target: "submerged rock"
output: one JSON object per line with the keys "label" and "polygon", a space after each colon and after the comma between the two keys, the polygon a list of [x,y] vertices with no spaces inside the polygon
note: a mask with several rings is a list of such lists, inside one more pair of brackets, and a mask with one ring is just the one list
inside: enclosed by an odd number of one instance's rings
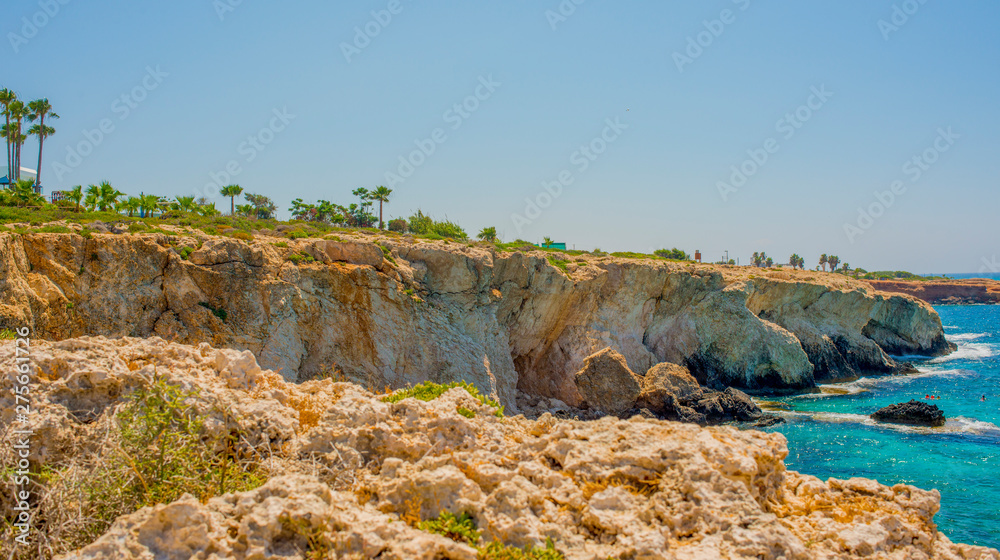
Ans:
{"label": "submerged rock", "polygon": [[944,425],[946,420],[944,413],[937,406],[914,400],[904,403],[894,404],[883,408],[872,414],[870,418],[880,421],[892,423],[938,427]]}

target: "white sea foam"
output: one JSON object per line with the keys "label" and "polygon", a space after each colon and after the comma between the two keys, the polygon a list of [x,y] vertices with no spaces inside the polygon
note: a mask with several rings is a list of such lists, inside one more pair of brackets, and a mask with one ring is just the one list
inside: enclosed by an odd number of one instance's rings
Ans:
{"label": "white sea foam", "polygon": [[977,343],[967,342],[959,345],[956,351],[948,355],[932,359],[927,363],[936,364],[943,363],[961,359],[972,360],[981,360],[993,357],[997,355],[996,347],[992,344],[986,343]]}
{"label": "white sea foam", "polygon": [[990,333],[960,333],[962,334],[946,335],[946,339],[952,342],[965,342],[979,339],[985,337],[990,336]]}
{"label": "white sea foam", "polygon": [[960,416],[947,419],[945,425],[940,427],[929,427],[879,422],[866,415],[849,413],[826,412],[776,411],[777,414],[790,418],[809,418],[816,422],[833,423],[851,423],[877,427],[902,432],[930,434],[961,434],[984,435],[1000,437],[1000,426],[988,422]]}

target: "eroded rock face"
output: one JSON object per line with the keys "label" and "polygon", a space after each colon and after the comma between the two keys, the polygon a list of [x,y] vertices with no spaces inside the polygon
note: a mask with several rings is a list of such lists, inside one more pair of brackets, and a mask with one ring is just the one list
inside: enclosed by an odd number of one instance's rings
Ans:
{"label": "eroded rock face", "polygon": [[679,402],[689,402],[698,400],[703,395],[703,390],[696,380],[685,367],[666,362],[657,365],[647,371],[642,381],[642,393],[639,399],[639,406],[648,408],[654,412],[661,413],[668,408],[665,404],[671,395]]}
{"label": "eroded rock face", "polygon": [[[40,414],[33,418],[38,451],[32,465],[56,463],[62,455],[84,456],[93,434],[130,388],[147,381],[153,370],[175,384],[199,391],[195,405],[205,412],[210,430],[219,411],[227,408],[249,436],[269,440],[278,452],[270,482],[255,490],[221,496],[203,504],[189,497],[124,515],[97,542],[62,557],[68,560],[183,558],[247,560],[266,557],[300,559],[313,541],[327,543],[336,558],[476,558],[473,549],[411,528],[401,518],[433,519],[443,510],[471,515],[487,540],[518,546],[541,545],[549,538],[569,560],[618,558],[713,559],[845,559],[865,556],[888,559],[1000,559],[998,550],[954,544],[937,531],[932,519],[939,507],[939,494],[904,485],[888,487],[867,479],[823,480],[785,470],[786,443],[782,435],[634,418],[625,421],[610,416],[594,422],[562,421],[545,414],[536,422],[519,417],[501,418],[462,389],[454,389],[429,403],[410,399],[390,404],[355,385],[325,380],[296,385],[259,366],[250,354],[168,343],[161,340],[83,338],[54,343],[36,342],[32,369]],[[11,373],[0,375],[1,428],[10,427]],[[13,372],[13,343],[0,343],[0,369]],[[313,424],[304,424],[302,402],[309,397],[321,407],[310,414]],[[96,415],[99,419],[82,423],[75,414]]]}
{"label": "eroded rock face", "polygon": [[872,419],[885,422],[936,427],[945,425],[946,419],[944,413],[937,406],[915,400],[909,402],[890,405],[877,411],[871,415]]}
{"label": "eroded rock face", "polygon": [[[263,237],[251,243],[179,231],[173,238],[160,234],[124,235],[0,234],[0,323],[32,327],[35,337],[58,340],[83,335],[158,337],[193,344],[203,342],[254,352],[265,366],[279,371],[289,380],[305,380],[334,367],[349,378],[372,387],[397,387],[426,380],[449,381],[465,379],[515,410],[517,391],[580,404],[574,377],[588,355],[609,347],[622,354],[630,369],[640,373],[664,361],[685,365],[703,384],[721,390],[731,386],[752,392],[795,391],[823,381],[898,370],[888,353],[933,355],[949,351],[938,316],[928,305],[910,297],[881,294],[860,282],[832,274],[753,271],[732,267],[589,257],[566,273],[548,262],[546,253],[503,253],[457,243],[433,243],[387,237],[354,238],[344,233],[344,240],[285,240],[287,248]],[[287,257],[300,253],[312,255],[316,262],[293,264]],[[186,261],[179,253],[183,245],[195,249]]]}
{"label": "eroded rock face", "polygon": [[577,372],[575,382],[584,402],[591,407],[610,414],[617,414],[630,410],[634,406],[641,391],[640,382],[629,368],[623,356],[617,352],[609,348],[589,356],[584,362],[583,368]]}

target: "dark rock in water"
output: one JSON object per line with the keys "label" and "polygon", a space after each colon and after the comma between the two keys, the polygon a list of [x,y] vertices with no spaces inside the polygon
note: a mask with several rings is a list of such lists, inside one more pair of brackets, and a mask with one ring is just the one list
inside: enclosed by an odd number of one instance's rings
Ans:
{"label": "dark rock in water", "polygon": [[766,415],[749,425],[756,428],[764,428],[774,426],[780,424],[785,423],[785,419],[779,416],[775,415]]}
{"label": "dark rock in water", "polygon": [[919,373],[919,371],[912,362],[903,362],[898,364],[898,368],[897,373],[904,374],[908,374]]}
{"label": "dark rock in water", "polygon": [[707,424],[715,424],[733,421],[747,421],[759,419],[763,414],[759,407],[755,404],[749,396],[735,388],[730,387],[722,392],[710,390],[705,390],[702,397],[697,401],[680,403],[691,408],[694,412],[705,416]]}
{"label": "dark rock in water", "polygon": [[894,404],[881,409],[871,415],[872,419],[885,422],[936,427],[945,425],[945,415],[937,406],[913,400],[907,403]]}

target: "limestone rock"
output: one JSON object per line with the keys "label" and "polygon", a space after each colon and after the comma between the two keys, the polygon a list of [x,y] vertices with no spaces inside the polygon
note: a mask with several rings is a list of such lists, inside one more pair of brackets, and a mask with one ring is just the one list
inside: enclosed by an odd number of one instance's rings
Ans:
{"label": "limestone rock", "polygon": [[384,258],[382,250],[373,243],[363,242],[338,242],[328,240],[314,244],[321,249],[329,259],[336,262],[345,262],[357,265],[365,265],[380,269]]}
{"label": "limestone rock", "polygon": [[656,412],[663,412],[671,407],[666,404],[669,395],[673,395],[679,402],[687,402],[697,400],[702,394],[702,389],[696,380],[685,367],[674,364],[663,362],[648,370],[642,380],[642,393],[639,399],[640,406],[645,406]]}
{"label": "limestone rock", "polygon": [[[724,427],[708,428],[636,417],[626,421],[610,416],[594,421],[560,420],[545,413],[537,420],[494,416],[492,408],[458,388],[428,402],[408,398],[392,404],[355,385],[325,380],[296,385],[259,366],[249,354],[202,345],[192,347],[160,340],[81,338],[54,343],[35,341],[32,345],[32,398],[40,413],[32,416],[34,466],[58,465],[66,456],[95,461],[87,451],[127,392],[156,372],[172,383],[198,390],[194,404],[209,429],[228,429],[223,422],[235,422],[248,436],[271,443],[271,480],[255,490],[212,498],[204,504],[189,496],[122,516],[95,542],[60,557],[67,560],[300,558],[323,551],[336,558],[475,559],[472,548],[414,529],[403,520],[434,518],[443,510],[471,515],[486,540],[519,547],[542,546],[548,538],[568,560],[622,558],[713,559],[850,559],[862,555],[890,560],[917,558],[1000,560],[997,550],[951,543],[934,525],[941,495],[902,484],[890,487],[863,479],[825,481],[785,470],[786,444],[784,436]],[[0,347],[0,433],[10,434],[15,355],[12,342],[0,342]]]}
{"label": "limestone rock", "polygon": [[615,350],[608,348],[590,356],[584,361],[584,366],[576,375],[576,385],[588,405],[593,408],[612,414],[624,413],[633,407],[642,390],[639,380],[629,368],[623,356]]}

